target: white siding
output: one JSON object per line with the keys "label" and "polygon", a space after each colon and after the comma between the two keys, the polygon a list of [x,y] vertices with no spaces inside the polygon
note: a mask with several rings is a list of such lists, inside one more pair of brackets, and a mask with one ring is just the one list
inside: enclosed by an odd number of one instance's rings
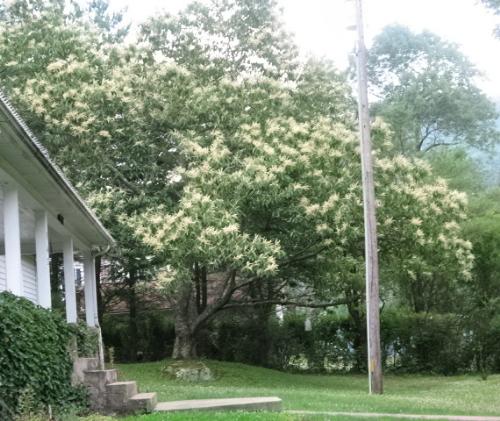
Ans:
{"label": "white siding", "polygon": [[[34,303],[38,303],[38,297],[36,277],[36,269],[33,256],[23,256],[22,259],[23,288],[23,296],[27,298]],[[4,291],[6,288],[6,279],[5,256],[0,254],[0,291]]]}
{"label": "white siding", "polygon": [[4,255],[0,255],[0,291],[4,291],[6,288],[6,274],[5,261],[5,257]]}
{"label": "white siding", "polygon": [[24,296],[34,303],[38,303],[38,297],[36,277],[36,269],[33,256],[22,256],[22,266],[23,282]]}

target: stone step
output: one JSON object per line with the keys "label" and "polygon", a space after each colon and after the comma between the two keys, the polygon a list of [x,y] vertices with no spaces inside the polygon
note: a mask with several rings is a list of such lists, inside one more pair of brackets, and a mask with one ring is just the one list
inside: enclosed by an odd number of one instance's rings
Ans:
{"label": "stone step", "polygon": [[113,410],[120,412],[126,412],[128,408],[128,403],[129,399],[138,393],[137,383],[134,381],[123,381],[119,382],[115,382],[106,384],[106,400],[107,408]]}
{"label": "stone step", "polygon": [[148,412],[146,413],[152,412],[155,408],[157,404],[157,396],[156,392],[152,392],[148,393],[140,393],[136,394],[129,399],[128,404],[128,409],[132,412]]}
{"label": "stone step", "polygon": [[90,385],[103,384],[103,386],[108,383],[112,383],[117,381],[117,377],[118,377],[116,369],[108,369],[104,370],[88,370],[84,371],[84,382],[86,385]]}
{"label": "stone step", "polygon": [[185,411],[208,410],[224,411],[229,410],[259,411],[261,410],[268,411],[282,411],[282,400],[277,397],[255,397],[253,398],[241,398],[219,399],[186,400],[181,401],[161,402],[156,405],[155,411],[162,412]]}
{"label": "stone step", "polygon": [[85,371],[96,370],[99,368],[99,360],[96,358],[76,358],[73,363],[73,369],[72,384],[76,385],[84,383],[84,375]]}
{"label": "stone step", "polygon": [[80,357],[75,361],[82,365],[82,367],[84,371],[93,370],[98,370],[99,368],[99,362],[98,358],[82,357]]}
{"label": "stone step", "polygon": [[102,411],[106,406],[107,401],[106,396],[106,385],[117,381],[117,369],[110,369],[108,370],[89,370],[84,372],[84,384],[88,387],[90,406],[93,411]]}

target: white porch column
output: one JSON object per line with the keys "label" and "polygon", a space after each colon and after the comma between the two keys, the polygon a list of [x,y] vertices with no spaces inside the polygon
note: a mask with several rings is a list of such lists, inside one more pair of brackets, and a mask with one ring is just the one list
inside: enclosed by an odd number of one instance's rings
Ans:
{"label": "white porch column", "polygon": [[84,288],[85,302],[86,322],[88,326],[92,327],[96,326],[95,313],[94,304],[95,306],[94,292],[95,276],[94,276],[95,267],[94,258],[92,257],[90,251],[84,255]]}
{"label": "white porch column", "polygon": [[21,259],[20,215],[19,210],[19,201],[17,189],[8,187],[3,190],[4,194],[4,204],[3,202],[4,211],[3,215],[4,229],[5,258],[6,262],[6,284],[7,290],[18,296],[23,296],[22,266]]}
{"label": "white porch column", "polygon": [[92,278],[92,290],[94,303],[93,307],[94,311],[94,320],[95,326],[100,326],[100,324],[98,312],[97,291],[97,287],[96,274],[95,257],[93,257],[92,260],[92,268],[91,272]]}
{"label": "white porch column", "polygon": [[65,288],[66,314],[67,323],[77,323],[76,293],[74,263],[74,257],[73,238],[68,238],[64,240],[63,253],[64,276]]}
{"label": "white porch column", "polygon": [[47,212],[43,211],[35,211],[35,235],[36,257],[36,273],[38,296],[38,304],[43,307],[49,309],[51,308],[51,293],[49,257],[49,248],[48,225]]}

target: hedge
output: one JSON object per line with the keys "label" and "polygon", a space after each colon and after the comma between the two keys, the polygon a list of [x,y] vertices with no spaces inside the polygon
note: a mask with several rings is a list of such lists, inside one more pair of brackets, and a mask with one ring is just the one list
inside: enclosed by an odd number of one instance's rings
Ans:
{"label": "hedge", "polygon": [[35,305],[25,298],[17,297],[7,292],[1,292],[0,297],[0,419],[7,420],[18,410],[20,397],[29,390],[37,404],[45,406],[50,404],[54,409],[64,407],[77,402],[81,403],[84,398],[80,389],[73,388],[71,384],[72,362],[68,349],[69,343],[72,336],[71,329],[59,314]]}
{"label": "hedge", "polygon": [[[107,352],[112,348],[117,362],[148,361],[154,361],[163,359],[171,356],[175,337],[174,324],[171,315],[167,312],[160,310],[151,310],[140,312],[137,318],[137,335],[132,338],[129,332],[129,319],[127,314],[110,314],[104,315],[101,325],[104,344]],[[131,355],[131,350],[135,350],[135,354]]]}
{"label": "hedge", "polygon": [[[312,319],[312,331],[305,331],[305,314],[299,311],[289,311],[282,322],[272,315],[264,324],[253,309],[245,311],[223,313],[200,333],[198,349],[199,356],[226,361],[240,362],[285,370],[305,370],[311,372],[349,372],[366,370],[365,326],[356,326],[349,316],[323,312]],[[477,371],[478,345],[466,318],[456,314],[415,313],[403,308],[385,308],[381,315],[381,335],[384,370],[402,373],[432,373],[448,375],[459,373]],[[142,360],[158,360],[170,356],[175,338],[172,315],[159,311],[142,312],[138,319],[138,337],[134,338],[137,351]],[[127,315],[110,315],[105,318],[103,330],[105,345],[114,348],[116,361],[131,361],[128,352],[130,338],[127,328]],[[487,369],[492,372],[500,372],[500,323],[499,329],[489,335],[495,340],[495,346],[490,346],[490,365]]]}
{"label": "hedge", "polygon": [[[313,318],[311,331],[305,331],[305,315],[300,312],[289,312],[281,322],[272,316],[265,326],[248,315],[229,315],[214,323],[205,338],[203,352],[210,358],[250,363],[285,370],[302,370],[312,372],[349,372],[366,370],[366,352],[364,342],[365,328],[356,326],[348,316],[343,315],[323,313]],[[381,336],[384,370],[402,373],[432,373],[446,375],[469,372],[477,372],[477,344],[464,317],[456,314],[415,313],[404,309],[385,309],[381,315]],[[492,348],[490,372],[500,372],[500,347]],[[500,337],[500,330],[494,337]]]}

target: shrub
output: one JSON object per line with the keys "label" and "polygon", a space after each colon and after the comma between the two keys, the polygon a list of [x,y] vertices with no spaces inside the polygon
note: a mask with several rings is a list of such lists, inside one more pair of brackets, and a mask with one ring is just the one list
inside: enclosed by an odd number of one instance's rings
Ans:
{"label": "shrub", "polygon": [[76,324],[67,325],[72,335],[76,340],[78,355],[80,357],[95,357],[98,352],[98,334],[96,329],[91,328],[87,326],[85,322],[80,321]]}
{"label": "shrub", "polygon": [[8,292],[1,292],[0,298],[0,419],[5,420],[12,418],[12,411],[16,413],[20,409],[20,397],[25,396],[28,389],[30,400],[45,407],[50,404],[54,408],[62,407],[73,404],[83,398],[81,390],[73,388],[71,384],[72,362],[67,348],[71,338],[71,330],[61,316],[56,313],[36,306],[25,298],[16,297]]}
{"label": "shrub", "polygon": [[272,347],[272,341],[278,337],[280,332],[276,328],[274,320],[270,320],[264,323],[257,319],[236,312],[228,317],[221,317],[213,321],[207,327],[199,336],[198,353],[204,356],[225,361],[230,361],[265,366],[269,366],[270,350]]}
{"label": "shrub", "polygon": [[389,370],[404,372],[429,372],[448,375],[469,370],[471,365],[467,357],[467,342],[461,318],[455,314],[415,313],[393,309],[383,313],[381,319],[381,334],[386,365]]}
{"label": "shrub", "polygon": [[[289,311],[281,323],[272,313],[267,319],[254,309],[223,312],[199,334],[198,356],[221,360],[246,363],[284,370],[304,370],[312,372],[353,371],[366,371],[366,357],[364,329],[360,330],[348,315],[323,312],[313,318],[311,331],[304,330],[305,313]],[[381,336],[384,370],[405,373],[433,373],[449,375],[461,372],[469,372],[481,368],[477,356],[487,353],[488,371],[500,371],[500,349],[499,345],[500,318],[475,316],[465,317],[455,314],[415,313],[407,309],[397,308],[385,308],[381,315]],[[170,356],[175,338],[173,319],[168,313],[157,311],[141,312],[136,340],[138,351],[144,360],[158,360]],[[103,324],[106,346],[114,348],[117,361],[126,361],[130,358],[127,352],[130,337],[127,324],[127,315],[107,315]],[[482,332],[471,321],[486,320],[488,329],[479,343],[477,336]]]}
{"label": "shrub", "polygon": [[[243,362],[286,370],[303,370],[311,372],[353,371],[359,369],[359,360],[367,357],[358,337],[360,333],[348,315],[340,315],[333,313],[322,313],[313,318],[311,331],[305,331],[305,314],[297,312],[288,312],[281,324],[272,316],[267,324],[243,314],[228,314],[211,325],[210,334],[206,336],[205,345],[202,349],[202,355],[222,360]],[[385,309],[381,315],[381,334],[383,361],[386,370],[411,373],[422,372],[448,375],[473,370],[473,356],[470,351],[471,343],[461,317],[455,314],[414,313],[404,309]]]}
{"label": "shrub", "polygon": [[312,319],[312,330],[305,331],[305,315],[300,313],[288,313],[280,327],[282,331],[280,340],[274,343],[273,355],[276,355],[281,363],[281,367],[275,364],[276,368],[305,370],[314,372],[335,371],[350,371],[355,365],[357,352],[353,345],[353,326],[347,317],[326,313],[317,316]]}
{"label": "shrub", "polygon": [[[137,318],[137,337],[131,337],[129,333],[128,318],[128,314],[111,314],[105,315],[101,325],[102,329],[103,341],[107,348],[114,348],[113,356],[116,361],[121,362],[127,362],[139,360],[146,361],[154,361],[163,359],[171,356],[175,339],[174,322],[167,312],[161,310],[141,311]],[[134,349],[136,349],[138,355],[130,355],[131,341],[134,341]]]}
{"label": "shrub", "polygon": [[355,356],[350,338],[351,327],[347,319],[330,315],[318,316],[313,322],[313,331],[304,331],[305,315],[298,313],[287,313],[284,322],[279,322],[276,317],[271,316],[266,323],[260,317],[253,317],[251,312],[235,312],[217,320],[211,324],[209,331],[201,341],[203,346],[198,349],[205,356],[226,361],[233,361],[254,364],[284,370],[305,370],[317,372],[339,370],[346,370],[352,367]]}

